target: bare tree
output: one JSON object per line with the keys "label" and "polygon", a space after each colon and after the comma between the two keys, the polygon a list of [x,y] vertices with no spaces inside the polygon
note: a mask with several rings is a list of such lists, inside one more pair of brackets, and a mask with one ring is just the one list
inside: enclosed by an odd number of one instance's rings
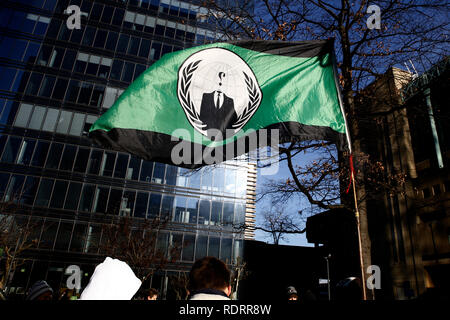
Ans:
{"label": "bare tree", "polygon": [[[380,28],[369,28],[367,8],[373,3],[366,0],[357,1],[341,0],[330,1],[314,0],[264,0],[255,2],[249,1],[238,7],[224,7],[221,1],[207,0],[203,3],[209,7],[209,15],[215,17],[225,39],[236,40],[244,38],[287,41],[335,38],[335,47],[340,84],[352,142],[359,216],[361,235],[361,249],[364,259],[363,270],[371,264],[370,254],[371,246],[368,233],[366,200],[377,192],[401,192],[407,172],[387,173],[381,162],[371,159],[367,154],[365,139],[368,133],[365,129],[378,121],[382,116],[405,108],[401,101],[381,97],[373,91],[362,90],[392,67],[401,66],[407,61],[413,60],[419,72],[427,69],[449,53],[448,31],[449,21],[449,5],[437,0],[380,0],[375,3],[380,9]],[[339,197],[348,186],[349,172],[348,155],[332,151],[328,145],[320,145],[316,142],[300,143],[294,142],[280,150],[282,161],[286,161],[293,179],[270,183],[264,194],[276,195],[280,200],[286,200],[295,194],[307,199],[312,206],[311,211],[336,208]],[[319,148],[325,148],[313,163],[294,166],[294,157],[304,152],[317,154]],[[374,112],[364,101],[364,97],[386,104],[383,112]],[[353,207],[352,203],[344,198],[339,206]],[[411,80],[412,74],[405,73],[405,83]],[[342,186],[337,183],[340,179]]]}

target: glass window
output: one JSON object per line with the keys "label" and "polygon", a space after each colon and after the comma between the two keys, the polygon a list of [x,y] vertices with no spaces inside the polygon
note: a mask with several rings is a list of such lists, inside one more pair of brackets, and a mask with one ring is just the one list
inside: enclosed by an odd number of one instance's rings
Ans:
{"label": "glass window", "polygon": [[89,185],[85,184],[83,188],[82,195],[80,200],[79,209],[81,211],[90,212],[93,198],[95,191],[95,186],[93,185]]}
{"label": "glass window", "polygon": [[186,209],[188,213],[189,217],[189,223],[191,223],[196,224],[197,222],[198,203],[200,201],[196,198],[188,198],[187,201],[186,205]]}
{"label": "glass window", "polygon": [[103,155],[102,163],[100,171],[100,175],[107,176],[111,177],[113,172],[116,157],[116,153],[112,152],[105,152]]}
{"label": "glass window", "polygon": [[66,101],[75,102],[77,101],[78,94],[80,89],[80,82],[75,80],[70,80],[67,92],[66,93],[65,99]]}
{"label": "glass window", "polygon": [[108,35],[108,37],[106,43],[105,49],[107,49],[113,51],[115,50],[119,35],[118,34],[118,33],[110,31]]}
{"label": "glass window", "polygon": [[43,167],[44,164],[46,159],[50,144],[49,142],[41,141],[39,141],[35,149],[35,150],[31,164],[33,166]]}
{"label": "glass window", "polygon": [[183,261],[193,261],[194,257],[195,237],[195,235],[189,235],[185,234],[184,237],[183,245],[182,258]]}
{"label": "glass window", "polygon": [[83,130],[83,135],[88,135],[89,131],[89,130],[91,127],[95,122],[98,118],[97,116],[89,115],[87,115]]}
{"label": "glass window", "polygon": [[44,123],[42,129],[44,131],[52,132],[56,129],[55,128],[59,113],[59,110],[48,108]]}
{"label": "glass window", "polygon": [[123,74],[122,72],[122,81],[129,82],[131,82],[133,78],[135,64],[130,62],[125,62]]}
{"label": "glass window", "polygon": [[182,187],[186,187],[188,186],[188,182],[189,170],[184,168],[180,168],[179,170],[179,174],[177,176],[177,180],[176,185]]}
{"label": "glass window", "polygon": [[175,210],[174,215],[172,221],[183,223],[189,223],[189,213],[186,209],[186,198],[177,196],[175,199]]}
{"label": "glass window", "polygon": [[58,168],[61,157],[62,152],[64,145],[59,143],[52,143],[45,167],[48,168],[52,169],[56,169]]}
{"label": "glass window", "polygon": [[64,153],[63,154],[60,165],[59,169],[62,170],[71,171],[74,163],[77,150],[77,147],[72,145],[65,145]]}
{"label": "glass window", "polygon": [[81,183],[71,182],[70,183],[65,203],[64,209],[69,210],[77,210],[79,198],[80,198],[81,191],[82,185]]}
{"label": "glass window", "polygon": [[1,161],[3,162],[7,162],[14,163],[21,146],[21,138],[10,136],[6,145]]}
{"label": "glass window", "polygon": [[191,175],[189,177],[189,187],[194,188],[195,188],[199,189],[200,187],[201,175],[201,171],[197,170],[195,171],[193,171]]}
{"label": "glass window", "polygon": [[234,203],[232,202],[224,202],[223,213],[223,224],[226,225],[230,225],[233,223],[234,211]]}
{"label": "glass window", "polygon": [[57,250],[64,250],[64,251],[68,250],[69,245],[72,233],[73,226],[73,222],[61,222],[58,231],[57,239],[56,240],[54,249]]}
{"label": "glass window", "polygon": [[152,179],[152,182],[157,183],[163,183],[163,181],[165,170],[166,165],[158,162],[155,162],[155,166]]}
{"label": "glass window", "polygon": [[52,54],[52,48],[51,46],[43,45],[41,48],[37,62],[37,64],[43,66],[47,66],[48,62],[49,62],[51,54]]}
{"label": "glass window", "polygon": [[106,58],[102,58],[102,60],[101,64],[99,68],[98,76],[103,78],[107,78],[109,75],[111,69],[112,63],[112,59]]}
{"label": "glass window", "polygon": [[72,31],[68,29],[66,23],[63,23],[60,29],[58,37],[59,40],[68,41],[70,38],[71,32]]}
{"label": "glass window", "polygon": [[216,237],[210,237],[209,240],[208,256],[213,256],[219,258],[220,244],[220,238]]}
{"label": "glass window", "polygon": [[150,50],[150,44],[151,44],[150,40],[142,39],[141,45],[139,51],[139,56],[142,57],[147,58],[149,54]]}
{"label": "glass window", "polygon": [[101,20],[101,22],[108,24],[110,23],[113,15],[114,8],[109,6],[105,6],[105,8],[104,8]]}
{"label": "glass window", "polygon": [[162,51],[161,53],[161,57],[166,54],[172,52],[172,46],[168,45],[163,45]]}
{"label": "glass window", "polygon": [[56,180],[52,197],[50,204],[50,207],[55,208],[61,208],[63,207],[67,189],[68,187],[68,181]]}
{"label": "glass window", "polygon": [[48,206],[53,186],[55,180],[51,179],[42,179],[39,188],[35,203],[35,206],[39,206],[46,207]]}
{"label": "glass window", "polygon": [[117,47],[117,52],[124,53],[128,52],[127,51],[129,41],[130,37],[129,36],[124,34],[120,34],[120,35]]}
{"label": "glass window", "polygon": [[81,135],[84,124],[85,115],[83,114],[75,113],[72,121],[69,133],[70,135],[79,136]]}
{"label": "glass window", "polygon": [[180,260],[181,256],[182,246],[182,241],[183,235],[181,234],[177,234],[171,233],[169,239],[169,243],[171,250],[168,252],[172,255],[168,259]]}
{"label": "glass window", "polygon": [[218,225],[221,223],[222,209],[222,202],[214,201],[212,201],[211,221],[211,224],[214,225]]}
{"label": "glass window", "polygon": [[220,167],[216,167],[214,171],[214,176],[213,191],[218,192],[223,192],[224,187],[225,169],[226,168]]}
{"label": "glass window", "polygon": [[[26,205],[33,205],[34,200],[37,190],[39,183],[39,178],[34,177],[30,176],[27,176],[24,186],[21,199],[21,202]],[[1,192],[0,194],[0,200],[1,198]]]}
{"label": "glass window", "polygon": [[107,37],[107,31],[105,30],[100,30],[100,28],[97,32],[96,37],[94,43],[94,47],[99,48],[104,48]]}
{"label": "glass window", "polygon": [[93,90],[93,84],[87,82],[83,82],[81,86],[80,95],[79,93],[78,103],[83,104],[89,104],[90,98],[91,98],[91,94]]}
{"label": "glass window", "polygon": [[67,49],[64,58],[61,68],[67,70],[71,71],[72,70],[75,63],[77,53],[75,51]]}
{"label": "glass window", "polygon": [[153,167],[153,162],[148,161],[144,160],[142,163],[142,168],[140,174],[140,181],[150,182],[151,180],[152,173]]}
{"label": "glass window", "polygon": [[206,256],[207,256],[208,238],[208,236],[198,235],[196,245],[195,260],[197,260]]}
{"label": "glass window", "polygon": [[15,116],[19,106],[19,103],[11,100],[7,100],[4,106],[2,115],[1,116],[0,120],[0,124],[7,125],[12,125]]}
{"label": "glass window", "polygon": [[245,221],[245,205],[241,203],[237,203],[236,202],[235,211],[234,223],[240,225],[238,224],[243,224]]}
{"label": "glass window", "polygon": [[150,53],[150,59],[157,60],[159,59],[161,51],[161,43],[154,42],[153,41],[152,46]]}
{"label": "glass window", "polygon": [[90,149],[80,147],[78,151],[77,158],[75,162],[74,169],[74,171],[82,173],[84,173],[86,170],[87,165],[89,157],[90,151]]}
{"label": "glass window", "polygon": [[[96,56],[90,56],[89,63],[87,64],[86,73],[86,74],[95,75],[93,76],[97,75],[98,69],[99,69],[99,65],[100,57]],[[94,61],[94,60],[98,60],[99,61]]]}
{"label": "glass window", "polygon": [[134,212],[134,217],[143,218],[147,217],[146,216],[147,208],[147,204],[149,196],[149,194],[148,193],[138,192],[137,194],[135,211]]}
{"label": "glass window", "polygon": [[150,219],[153,219],[158,217],[159,215],[161,200],[162,197],[161,194],[159,194],[151,193],[149,202],[148,211],[147,217]]}
{"label": "glass window", "polygon": [[165,175],[165,181],[164,183],[168,185],[176,185],[176,180],[178,171],[178,167],[170,165],[167,165],[167,167]]}
{"label": "glass window", "polygon": [[201,170],[202,172],[202,190],[211,190],[212,186],[212,181],[213,171],[209,168],[205,168]]}
{"label": "glass window", "polygon": [[119,178],[125,178],[128,161],[129,156],[124,154],[119,154],[117,158],[117,160],[115,168],[114,177]]}
{"label": "glass window", "polygon": [[32,74],[28,83],[28,85],[25,93],[29,95],[37,95],[37,94],[39,90],[43,75],[38,73],[32,73]]}
{"label": "glass window", "polygon": [[117,26],[121,26],[124,16],[125,11],[122,9],[116,8],[113,17],[112,24]]}
{"label": "glass window", "polygon": [[97,253],[99,248],[99,245],[101,237],[101,233],[102,229],[101,226],[97,226],[91,224],[88,229],[86,240],[86,244],[85,251],[83,252],[93,253]]}
{"label": "glass window", "polygon": [[68,111],[62,110],[59,117],[57,125],[56,132],[62,134],[67,134],[72,117],[73,113]]}
{"label": "glass window", "polygon": [[159,233],[157,237],[156,249],[161,255],[166,256],[167,254],[168,242],[169,234],[167,233],[159,232]]}
{"label": "glass window", "polygon": [[21,146],[18,156],[17,161],[18,164],[26,165],[30,164],[35,145],[36,145],[36,140],[26,139],[24,139]]}
{"label": "glass window", "polygon": [[4,200],[3,199],[4,193],[5,195],[6,188],[8,184],[9,178],[10,175],[6,173],[0,173],[0,201]]}
{"label": "glass window", "polygon": [[40,16],[38,20],[34,31],[33,34],[37,35],[41,35],[41,36],[45,35],[46,32],[50,21],[50,18],[44,17],[45,16]]}
{"label": "glass window", "polygon": [[19,127],[26,128],[28,123],[29,118],[31,114],[33,106],[29,104],[22,104],[24,103],[20,104],[19,111],[15,120],[14,126]]}
{"label": "glass window", "polygon": [[105,91],[105,87],[102,85],[95,85],[94,89],[93,90],[91,100],[89,104],[92,106],[98,107],[101,105],[103,98],[104,93]]}
{"label": "glass window", "polygon": [[207,225],[208,225],[210,220],[210,216],[211,202],[208,200],[201,200],[200,203],[199,209],[199,213],[198,224]]}
{"label": "glass window", "polygon": [[139,54],[138,53],[140,41],[140,38],[135,37],[131,37],[130,42],[128,49],[128,54],[135,55]]}
{"label": "glass window", "polygon": [[134,156],[131,156],[131,158],[129,162],[127,172],[126,179],[137,180],[138,180],[139,176],[139,172],[141,160],[138,158]]}
{"label": "glass window", "polygon": [[67,79],[58,78],[56,82],[54,91],[53,92],[52,98],[60,100],[63,100],[65,93],[69,83]]}
{"label": "glass window", "polygon": [[146,70],[146,66],[145,65],[137,64],[135,69],[135,73],[134,76],[133,81],[138,77]]}
{"label": "glass window", "polygon": [[131,216],[133,213],[135,199],[136,195],[135,191],[126,190],[124,193],[122,200],[120,216]]}
{"label": "glass window", "polygon": [[46,36],[46,37],[56,39],[61,25],[61,20],[60,20],[53,18],[50,23],[49,26]]}
{"label": "glass window", "polygon": [[70,42],[80,44],[82,40],[83,34],[84,29],[73,29],[70,38]]}
{"label": "glass window", "polygon": [[236,175],[237,171],[233,169],[227,168],[225,172],[225,190],[224,188],[225,193],[229,194],[233,194],[235,193],[236,183]]}
{"label": "glass window", "polygon": [[0,79],[0,90],[10,91],[9,90],[12,84],[17,70],[15,69],[10,68],[0,67],[0,71],[2,75],[2,76]]}
{"label": "glass window", "polygon": [[86,236],[87,225],[83,224],[77,223],[74,228],[72,237],[70,245],[70,251],[79,252],[83,252]]}
{"label": "glass window", "polygon": [[93,212],[102,213],[106,213],[108,196],[109,194],[109,188],[107,187],[97,187],[94,203]]}
{"label": "glass window", "polygon": [[119,212],[121,207],[122,197],[122,190],[115,189],[111,189],[109,199],[108,205],[107,214],[116,215],[118,215]]}
{"label": "glass window", "polygon": [[157,24],[155,30],[155,35],[158,35],[163,36],[164,34],[165,26],[163,26],[159,24]]}
{"label": "glass window", "polygon": [[11,179],[10,179],[8,187],[5,194],[5,202],[12,201],[15,203],[19,202],[18,201],[21,197],[21,192],[22,188],[25,178],[25,176],[21,175],[12,175]]}
{"label": "glass window", "polygon": [[99,172],[102,160],[103,155],[103,151],[97,150],[93,150],[90,157],[88,168],[88,173],[91,174],[99,174]]}
{"label": "glass window", "polygon": [[53,51],[52,52],[49,63],[49,67],[51,67],[59,69],[62,61],[63,61],[63,58],[65,50],[66,49],[55,47]]}
{"label": "glass window", "polygon": [[161,209],[161,218],[164,219],[170,219],[173,217],[174,201],[174,197],[172,196],[164,195],[163,197]]}
{"label": "glass window", "polygon": [[46,109],[46,108],[39,106],[35,106],[31,118],[30,122],[28,126],[31,129],[40,130],[45,115]]}
{"label": "glass window", "polygon": [[228,238],[222,238],[221,241],[221,246],[220,259],[226,263],[231,263],[232,245],[232,239]]}
{"label": "glass window", "polygon": [[120,80],[123,66],[123,61],[119,60],[114,60],[112,66],[110,75],[111,79],[118,80]]}
{"label": "glass window", "polygon": [[52,249],[55,241],[56,235],[58,229],[59,221],[46,220],[43,229],[42,234],[39,245],[39,248],[44,249]]}
{"label": "glass window", "polygon": [[96,21],[99,21],[102,14],[103,9],[103,5],[98,3],[94,3],[91,13],[89,17],[89,19]]}
{"label": "glass window", "polygon": [[85,31],[82,41],[82,44],[86,46],[92,46],[96,30],[95,28],[88,26]]}

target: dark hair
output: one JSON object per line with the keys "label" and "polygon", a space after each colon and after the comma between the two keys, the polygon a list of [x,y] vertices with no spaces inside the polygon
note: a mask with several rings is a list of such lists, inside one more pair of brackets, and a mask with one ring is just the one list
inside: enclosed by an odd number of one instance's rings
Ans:
{"label": "dark hair", "polygon": [[225,263],[218,259],[214,257],[204,257],[204,258],[197,260],[193,265],[189,275],[189,281],[188,288],[190,291],[194,291],[204,289],[211,289],[222,290],[230,285],[230,272]]}
{"label": "dark hair", "polygon": [[157,289],[153,288],[150,288],[148,292],[148,296],[152,297],[152,296],[156,295],[157,297],[159,293]]}

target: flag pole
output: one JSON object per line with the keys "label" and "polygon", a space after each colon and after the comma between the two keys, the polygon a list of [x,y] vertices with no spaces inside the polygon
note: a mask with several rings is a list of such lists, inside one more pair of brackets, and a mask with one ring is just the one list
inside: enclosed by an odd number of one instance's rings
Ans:
{"label": "flag pole", "polygon": [[353,164],[353,155],[350,134],[343,103],[342,95],[338,79],[338,76],[336,58],[334,48],[334,37],[332,41],[332,61],[334,72],[334,77],[338,98],[340,107],[344,120],[346,132],[346,136],[349,150],[350,154],[349,159],[350,164],[349,168],[351,181],[349,182],[352,184],[356,222],[357,224],[358,241],[358,245],[360,261],[361,277],[363,293],[363,300],[367,300],[366,283],[365,277],[364,262],[362,246],[361,230],[360,221],[360,215],[358,205],[356,187]]}

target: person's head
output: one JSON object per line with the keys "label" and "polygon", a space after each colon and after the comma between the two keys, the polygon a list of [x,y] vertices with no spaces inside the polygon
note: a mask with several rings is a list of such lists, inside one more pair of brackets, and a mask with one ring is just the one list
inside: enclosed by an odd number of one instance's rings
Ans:
{"label": "person's head", "polygon": [[288,300],[298,300],[298,294],[295,288],[296,287],[291,286],[290,285],[287,289]]}
{"label": "person's head", "polygon": [[46,281],[40,280],[33,284],[33,285],[30,289],[28,294],[26,298],[26,300],[52,300],[53,298],[53,289],[48,285]]}
{"label": "person's head", "polygon": [[158,294],[158,290],[153,288],[151,288],[148,293],[147,300],[157,300]]}
{"label": "person's head", "polygon": [[228,297],[231,293],[230,278],[230,272],[225,263],[218,259],[214,257],[205,257],[198,260],[194,263],[190,272],[189,277],[188,290],[191,292],[200,290],[205,289],[213,289],[223,291]]}

